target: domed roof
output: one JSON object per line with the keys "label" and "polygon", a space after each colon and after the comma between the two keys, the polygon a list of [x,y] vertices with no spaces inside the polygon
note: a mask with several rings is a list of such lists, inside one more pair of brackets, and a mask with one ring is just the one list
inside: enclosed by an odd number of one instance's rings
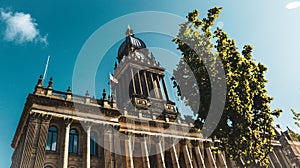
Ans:
{"label": "domed roof", "polygon": [[119,48],[118,53],[118,61],[120,62],[124,56],[128,55],[129,53],[129,51],[133,51],[137,49],[146,48],[146,46],[144,42],[141,39],[134,37],[133,31],[131,30],[129,26],[128,27],[126,34],[126,38],[124,42],[123,42]]}

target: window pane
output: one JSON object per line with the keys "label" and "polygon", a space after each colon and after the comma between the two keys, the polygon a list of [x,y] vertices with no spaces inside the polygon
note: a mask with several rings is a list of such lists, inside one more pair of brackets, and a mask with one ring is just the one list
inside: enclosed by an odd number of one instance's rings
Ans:
{"label": "window pane", "polygon": [[94,132],[91,132],[90,139],[90,155],[95,156],[97,155],[97,148],[96,139],[95,141],[96,137],[96,136]]}
{"label": "window pane", "polygon": [[72,153],[73,151],[72,147],[73,149],[73,135],[70,135],[69,140],[69,152]]}
{"label": "window pane", "polygon": [[77,134],[77,131],[75,129],[71,129],[70,133],[73,134]]}
{"label": "window pane", "polygon": [[76,136],[74,136],[74,144],[73,153],[77,153],[78,145],[78,137]]}
{"label": "window pane", "polygon": [[56,151],[57,135],[57,133],[53,133],[52,140],[52,144],[51,149],[52,151]]}
{"label": "window pane", "polygon": [[48,130],[48,133],[46,146],[46,150],[51,151],[56,151],[57,135],[57,128],[53,126],[50,126]]}
{"label": "window pane", "polygon": [[72,153],[77,153],[78,151],[78,134],[76,130],[75,129],[71,129],[70,131],[69,138],[69,152]]}
{"label": "window pane", "polygon": [[46,146],[46,150],[50,150],[51,143],[52,135],[48,133],[47,143]]}
{"label": "window pane", "polygon": [[49,131],[56,132],[57,132],[57,128],[53,126],[51,126],[50,128],[49,126]]}

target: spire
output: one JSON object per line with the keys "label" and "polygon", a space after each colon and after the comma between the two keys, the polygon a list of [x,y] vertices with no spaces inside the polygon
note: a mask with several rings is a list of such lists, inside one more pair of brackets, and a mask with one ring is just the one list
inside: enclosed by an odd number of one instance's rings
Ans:
{"label": "spire", "polygon": [[42,84],[43,80],[43,76],[41,74],[40,76],[37,83],[35,87],[34,94],[42,94],[43,92],[43,88]]}
{"label": "spire", "polygon": [[52,89],[53,83],[53,79],[54,78],[50,77],[50,80],[48,84],[48,88],[51,89]]}
{"label": "spire", "polygon": [[86,97],[90,97],[88,90],[87,90],[85,95]]}
{"label": "spire", "polygon": [[68,86],[67,93],[71,93],[71,90],[70,86]]}
{"label": "spire", "polygon": [[44,76],[40,75],[37,85],[38,86],[42,86],[43,77]]}
{"label": "spire", "polygon": [[130,26],[129,24],[126,32],[126,36],[133,36],[134,35],[132,29],[131,30]]}
{"label": "spire", "polygon": [[72,99],[72,95],[71,88],[72,87],[68,86],[67,93],[67,97],[66,98],[67,100],[71,100]]}
{"label": "spire", "polygon": [[103,89],[103,94],[102,92],[103,100],[106,99],[106,91],[107,90]]}

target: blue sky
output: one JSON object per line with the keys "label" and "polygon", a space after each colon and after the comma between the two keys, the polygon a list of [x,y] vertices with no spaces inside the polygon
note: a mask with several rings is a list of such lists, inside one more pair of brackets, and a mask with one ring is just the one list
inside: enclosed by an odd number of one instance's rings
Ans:
{"label": "blue sky", "polygon": [[[0,111],[1,115],[0,130],[0,167],[9,167],[12,150],[10,144],[12,139],[28,93],[32,92],[39,75],[43,73],[47,56],[51,55],[47,78],[54,76],[54,88],[60,90],[66,90],[68,86],[72,84],[72,75],[77,57],[82,47],[86,41],[98,28],[114,19],[134,12],[151,11],[159,11],[171,13],[183,17],[194,9],[199,9],[203,17],[209,8],[219,6],[225,8],[217,22],[237,43],[240,50],[244,44],[252,44],[254,48],[254,58],[268,67],[267,78],[269,82],[267,86],[269,94],[275,98],[271,105],[273,109],[277,107],[284,109],[282,116],[275,121],[283,127],[289,127],[300,132],[294,125],[290,111],[290,107],[300,112],[300,80],[299,76],[300,68],[299,64],[300,58],[298,51],[300,47],[300,23],[299,19],[300,13],[299,2],[288,0],[266,0],[262,1],[256,0],[230,0],[220,1],[212,0],[208,1],[196,0],[168,0],[136,1],[130,0],[108,1],[92,0],[88,1],[28,0],[0,0],[0,12],[2,12],[0,22],[0,75],[1,79],[0,86]],[[176,53],[176,46],[169,41],[172,38],[163,36],[144,33],[139,35],[148,46],[166,48],[172,52]],[[101,78],[107,78],[111,67],[107,65],[98,68],[97,79],[98,83],[95,96],[99,95],[102,88],[107,87],[106,82],[101,82]],[[107,52],[105,59],[108,63],[114,62],[119,42],[117,40],[115,45]],[[119,34],[124,36],[127,24],[119,27]],[[130,23],[132,28],[134,29],[134,23]],[[99,43],[99,48],[104,44]]]}

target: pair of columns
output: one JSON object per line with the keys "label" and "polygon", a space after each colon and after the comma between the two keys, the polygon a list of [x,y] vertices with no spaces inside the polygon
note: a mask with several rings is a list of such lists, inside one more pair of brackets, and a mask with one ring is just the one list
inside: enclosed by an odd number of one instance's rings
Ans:
{"label": "pair of columns", "polygon": [[[134,167],[133,160],[133,151],[132,140],[132,136],[130,135],[124,137],[125,147],[125,155],[126,165],[125,163],[126,168],[132,168]],[[141,143],[140,142],[141,148],[142,156],[142,163],[143,167],[148,168],[150,168],[150,163],[149,154],[146,137],[143,137]],[[163,151],[162,146],[160,142],[156,143],[156,151],[159,151],[158,155],[157,153],[158,168],[165,168],[164,154]]]}
{"label": "pair of columns", "polygon": [[[68,168],[68,159],[69,151],[68,153],[69,143],[69,139],[70,127],[73,120],[69,118],[66,118],[65,121],[65,138],[64,143],[63,160],[63,168]],[[92,124],[90,123],[85,123],[85,125],[84,126],[87,134],[86,139],[86,168],[90,168],[90,138],[91,128]]]}

